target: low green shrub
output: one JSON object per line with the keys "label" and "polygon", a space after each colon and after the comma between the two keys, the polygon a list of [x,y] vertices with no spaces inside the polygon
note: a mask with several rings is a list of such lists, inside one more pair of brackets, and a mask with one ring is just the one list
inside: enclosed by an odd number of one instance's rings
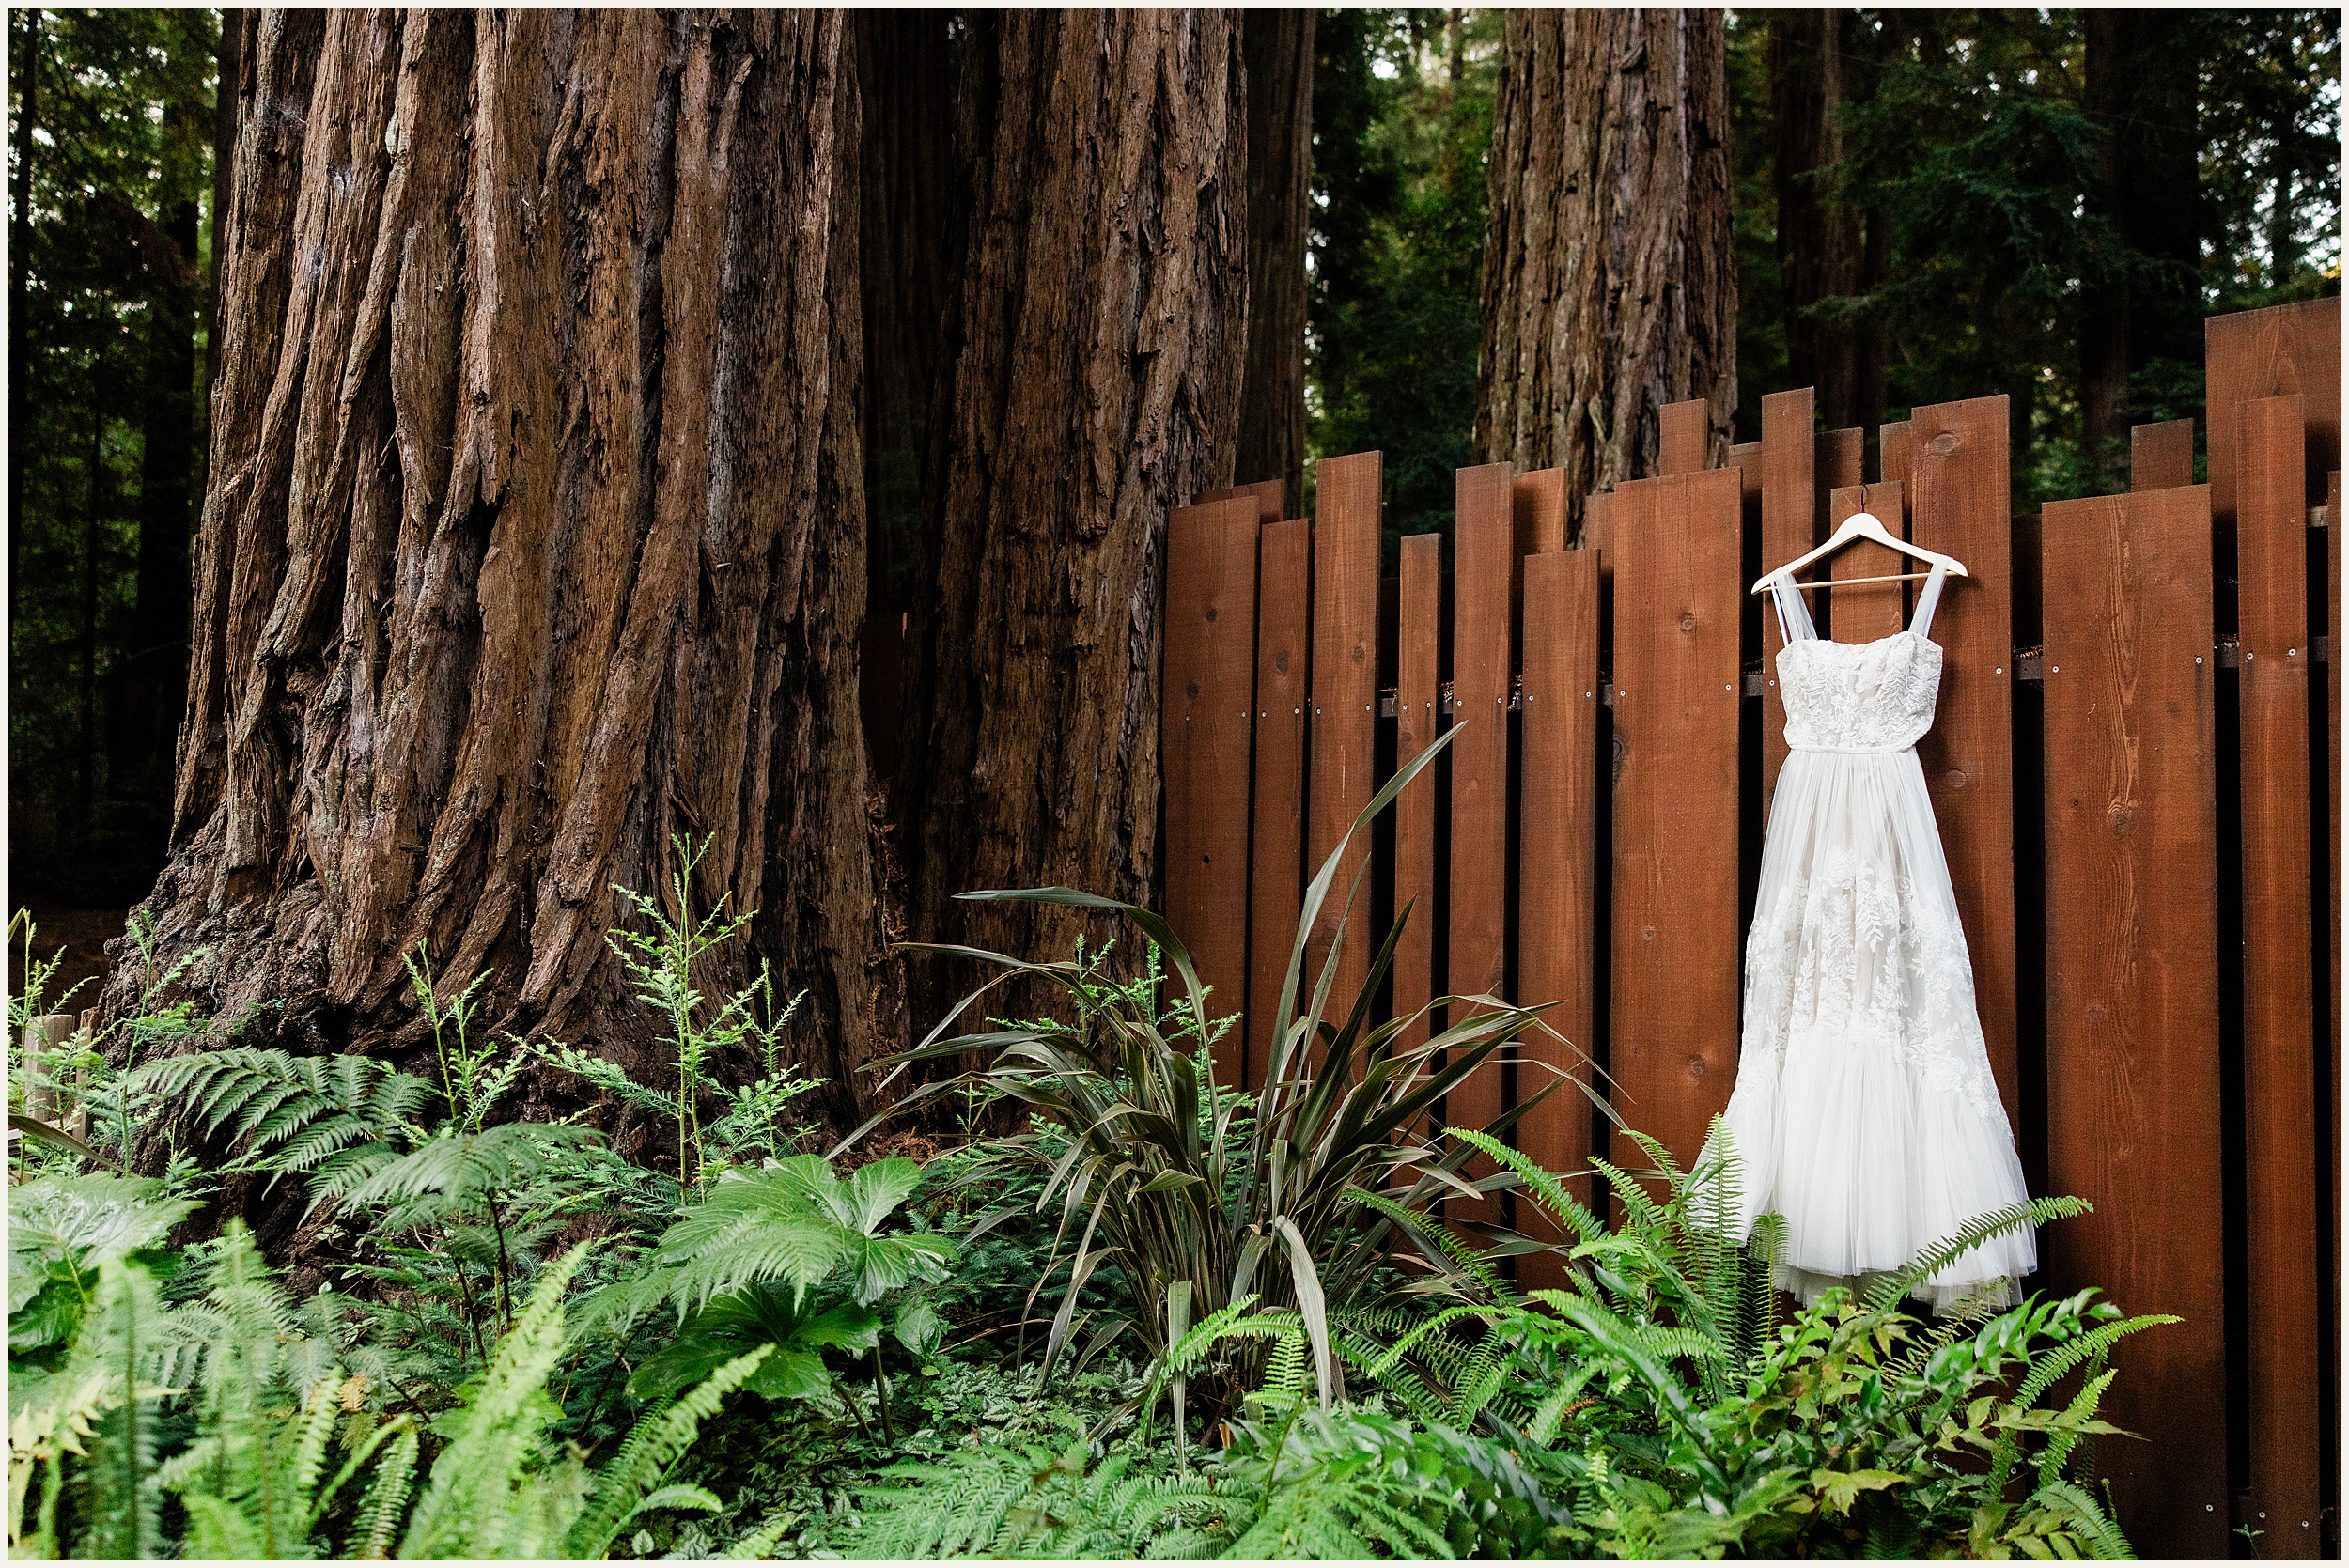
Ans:
{"label": "low green shrub", "polygon": [[[153,1275],[121,1250],[96,1256],[97,1289],[62,1366],[10,1410],[10,1534],[11,1555],[139,1558],[162,1554],[166,1496],[178,1503],[184,1556],[286,1560],[323,1557],[600,1558],[646,1515],[673,1509],[717,1510],[715,1496],[671,1475],[722,1399],[756,1374],[764,1349],[734,1358],[677,1400],[651,1405],[611,1458],[594,1467],[549,1436],[558,1410],[547,1389],[567,1347],[564,1300],[584,1249],[551,1263],[481,1374],[429,1423],[403,1415],[380,1420],[364,1409],[364,1377],[346,1374],[262,1265],[247,1233],[233,1225],[209,1263],[202,1299],[173,1310],[163,1305]],[[194,1403],[193,1440],[162,1459],[156,1436],[164,1406]],[[418,1474],[427,1443],[437,1454]]]}
{"label": "low green shrub", "polygon": [[2123,1435],[2096,1416],[2119,1340],[2170,1318],[2124,1318],[2091,1292],[1927,1324],[1903,1299],[1917,1283],[1990,1234],[2082,1213],[2077,1200],[2048,1200],[1983,1218],[1858,1297],[1840,1291],[1778,1323],[1767,1228],[1757,1256],[1727,1245],[1719,1227],[1736,1172],[1727,1158],[1684,1174],[1649,1141],[1660,1199],[1633,1173],[1595,1160],[1626,1215],[1610,1231],[1548,1173],[1479,1133],[1458,1132],[1516,1173],[1523,1192],[1571,1237],[1567,1288],[1518,1296],[1486,1256],[1466,1255],[1416,1307],[1334,1313],[1337,1350],[1371,1394],[1359,1401],[1318,1402],[1303,1315],[1239,1301],[1182,1337],[1154,1370],[1144,1410],[1234,1338],[1276,1344],[1261,1387],[1174,1472],[1137,1473],[1177,1445],[1151,1446],[1146,1430],[1097,1451],[999,1443],[894,1472],[868,1496],[863,1555],[1051,1555],[1117,1544],[1120,1555],[1693,1558],[1902,1556],[2121,1558],[2130,1551],[2093,1482],[2092,1442]]}
{"label": "low green shrub", "polygon": [[[944,1023],[915,1049],[878,1065],[894,1072],[923,1061],[976,1058],[975,1066],[907,1093],[898,1111],[953,1093],[1016,1101],[1033,1113],[1029,1130],[991,1141],[965,1179],[1041,1176],[1035,1210],[1057,1213],[1049,1280],[1070,1259],[1041,1352],[1048,1370],[1076,1339],[1076,1313],[1094,1273],[1106,1268],[1123,1276],[1122,1305],[1081,1342],[1079,1361],[1129,1340],[1143,1358],[1159,1358],[1192,1326],[1246,1296],[1302,1314],[1324,1402],[1334,1390],[1330,1309],[1373,1295],[1395,1248],[1425,1245],[1395,1217],[1423,1212],[1445,1198],[1505,1184],[1459,1176],[1472,1147],[1428,1137],[1426,1121],[1443,1095],[1477,1070],[1498,1071],[1503,1048],[1537,1022],[1536,1013],[1482,996],[1439,998],[1411,1015],[1374,1023],[1375,1002],[1411,910],[1403,909],[1356,995],[1333,997],[1351,893],[1311,992],[1304,989],[1309,945],[1349,845],[1448,744],[1448,735],[1408,765],[1372,800],[1309,884],[1271,1024],[1272,1055],[1253,1102],[1215,1079],[1212,1047],[1220,1030],[1184,945],[1159,914],[1066,889],[964,894],[965,898],[1048,903],[1113,914],[1144,934],[1154,954],[1139,978],[1118,977],[1099,949],[1045,964],[973,949],[915,944],[914,949],[978,961],[999,971],[948,1016],[979,1016],[995,988],[1024,977],[1063,1001],[1067,1017],[1002,1023],[983,1032],[947,1037]],[[1381,1209],[1355,1200],[1395,1171],[1409,1176]],[[1501,1132],[1558,1086],[1528,1094],[1486,1131]],[[1217,1379],[1193,1393],[1213,1407],[1228,1406],[1238,1385]],[[1432,1010],[1447,1022],[1419,1045],[1406,1043]]]}

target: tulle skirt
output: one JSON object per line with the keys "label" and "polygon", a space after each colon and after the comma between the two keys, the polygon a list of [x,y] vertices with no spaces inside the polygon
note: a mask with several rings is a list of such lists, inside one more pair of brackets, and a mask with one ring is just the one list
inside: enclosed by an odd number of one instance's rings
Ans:
{"label": "tulle skirt", "polygon": [[[1901,1269],[1979,1217],[2026,1201],[2024,1175],[1986,1054],[1966,941],[1922,770],[1913,749],[1886,753],[1792,752],[1779,778],[1766,834],[1751,929],[1738,1079],[1722,1124],[1740,1171],[1739,1239],[1764,1213],[1783,1217],[1779,1283],[1812,1301],[1835,1284],[1859,1289]],[[1915,1293],[1938,1311],[2016,1298],[2015,1281],[2037,1266],[2035,1241],[2027,1226],[1983,1241],[1931,1272]]]}

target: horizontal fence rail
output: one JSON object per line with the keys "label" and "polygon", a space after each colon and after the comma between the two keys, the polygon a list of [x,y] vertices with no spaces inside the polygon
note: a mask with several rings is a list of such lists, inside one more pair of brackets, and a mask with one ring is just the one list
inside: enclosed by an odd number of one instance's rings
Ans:
{"label": "horizontal fence rail", "polygon": [[[2176,1312],[2186,1323],[2124,1342],[2110,1418],[2142,1437],[2099,1448],[2127,1527],[2147,1556],[2224,1556],[2239,1526],[2262,1557],[2316,1557],[2337,1539],[2340,1076],[2339,602],[2340,300],[2211,319],[2204,483],[2190,420],[2138,428],[2128,494],[2066,501],[2015,518],[2003,396],[1921,407],[1875,431],[1819,431],[1808,388],[1764,398],[1761,438],[1707,470],[1703,404],[1663,409],[1658,472],[1589,499],[1580,537],[1568,540],[1563,474],[1461,470],[1454,533],[1404,538],[1397,579],[1380,583],[1380,456],[1324,458],[1315,518],[1282,520],[1278,482],[1215,492],[1170,520],[1163,706],[1165,908],[1223,1010],[1247,1016],[1218,1055],[1227,1079],[1258,1084],[1304,883],[1383,780],[1454,726],[1466,730],[1343,869],[1309,955],[1316,968],[1352,893],[1336,996],[1350,1002],[1392,911],[1412,910],[1382,1005],[1406,1015],[1446,991],[1551,1003],[1549,1028],[1455,1091],[1446,1121],[1479,1126],[1565,1076],[1598,1084],[1625,1121],[1690,1160],[1736,1075],[1743,944],[1769,800],[1786,755],[1774,667],[1779,635],[1745,583],[1864,506],[1918,545],[1962,558],[1931,628],[1945,655],[1936,725],[1919,748],[1962,914],[1991,1062],[2035,1191],[2077,1193],[2095,1209],[2043,1237],[2042,1291],[2100,1286],[2127,1312]],[[1517,1123],[1511,1140],[1588,1194],[1594,1152],[1643,1163],[1574,1086],[1564,1084]],[[1902,628],[1915,585],[1892,582],[1819,595],[1822,635],[1858,643]],[[1876,546],[1849,549],[1812,573],[1844,580],[1889,569]],[[1510,1205],[1453,1203],[1453,1219],[1514,1219]],[[1554,1281],[1555,1262],[1524,1261],[1526,1283]]]}

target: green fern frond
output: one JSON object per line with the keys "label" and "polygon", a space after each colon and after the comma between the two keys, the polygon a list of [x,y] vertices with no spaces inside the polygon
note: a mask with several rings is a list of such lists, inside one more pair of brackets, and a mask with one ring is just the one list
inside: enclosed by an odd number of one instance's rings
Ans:
{"label": "green fern frond", "polygon": [[2103,1394],[2118,1374],[2110,1369],[2088,1379],[2063,1411],[2063,1425],[2051,1432],[2041,1456],[2038,1473],[2039,1484],[2043,1489],[2061,1479],[2064,1465],[2084,1435],[2079,1425],[2092,1420]]}
{"label": "green fern frond", "polygon": [[1570,1233],[1585,1242],[1606,1234],[1605,1224],[1565,1188],[1557,1176],[1525,1155],[1478,1129],[1450,1128],[1450,1135],[1473,1146],[1518,1174],[1524,1188],[1563,1233]]}
{"label": "green fern frond", "polygon": [[1623,1205],[1626,1220],[1625,1231],[1653,1235],[1667,1230],[1667,1217],[1647,1191],[1642,1182],[1607,1160],[1594,1156],[1590,1163],[1608,1183],[1618,1203]]}
{"label": "green fern frond", "polygon": [[1458,1275],[1475,1283],[1484,1293],[1485,1299],[1503,1304],[1517,1299],[1513,1289],[1478,1253],[1468,1241],[1425,1210],[1410,1208],[1382,1195],[1361,1189],[1351,1189],[1346,1194],[1350,1203],[1380,1214],[1407,1234],[1417,1237],[1448,1259]]}
{"label": "green fern frond", "polygon": [[2034,1359],[2030,1372],[2018,1387],[2014,1402],[2026,1409],[2035,1405],[2055,1384],[2076,1368],[2101,1359],[2122,1340],[2150,1327],[2179,1323],[2184,1319],[2171,1314],[2148,1314],[2104,1323],[2054,1348],[2043,1357]]}
{"label": "green fern frond", "polygon": [[568,1535],[572,1555],[600,1558],[623,1530],[643,1513],[656,1508],[678,1506],[670,1488],[660,1484],[690,1449],[703,1421],[717,1412],[724,1398],[749,1379],[775,1347],[769,1343],[735,1358],[665,1409],[651,1412],[638,1421],[617,1454],[596,1474],[587,1506]]}
{"label": "green fern frond", "polygon": [[402,1418],[377,1466],[355,1516],[344,1548],[345,1557],[380,1561],[388,1558],[397,1534],[399,1523],[413,1487],[420,1443],[414,1428]]}
{"label": "green fern frond", "polygon": [[2091,1204],[2075,1197],[2053,1197],[2034,1200],[1985,1213],[1967,1222],[1958,1232],[1926,1249],[1906,1267],[1879,1281],[1867,1294],[1864,1303],[1870,1311],[1888,1312],[1930,1279],[1987,1241],[2027,1226],[2037,1227],[2093,1211]]}
{"label": "green fern frond", "polygon": [[428,1482],[416,1505],[401,1551],[403,1557],[498,1555],[546,1536],[552,1525],[543,1497],[523,1497],[530,1467],[537,1458],[545,1428],[553,1413],[542,1391],[565,1347],[564,1296],[590,1249],[584,1242],[541,1271],[529,1300],[500,1343],[472,1399],[452,1421],[451,1440],[433,1465]]}
{"label": "green fern frond", "polygon": [[2051,1508],[2069,1517],[2078,1531],[2080,1544],[2088,1548],[2092,1560],[2132,1560],[2136,1554],[2119,1527],[2083,1488],[2068,1481],[2057,1481],[2042,1486],[2033,1496],[2033,1501]]}

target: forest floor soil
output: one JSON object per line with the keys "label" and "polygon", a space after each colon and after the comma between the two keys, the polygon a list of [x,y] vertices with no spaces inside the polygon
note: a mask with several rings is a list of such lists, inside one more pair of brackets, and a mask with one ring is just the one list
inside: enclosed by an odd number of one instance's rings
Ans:
{"label": "forest floor soil", "polygon": [[[19,907],[29,909],[36,928],[32,950],[43,959],[54,956],[61,946],[65,950],[63,966],[44,988],[49,1005],[78,982],[88,981],[67,1005],[73,1012],[96,1004],[111,964],[104,945],[124,934],[128,907],[81,908],[35,895],[9,906],[11,915]],[[21,939],[10,945],[8,960],[9,995],[22,996],[25,979],[25,949]]]}

